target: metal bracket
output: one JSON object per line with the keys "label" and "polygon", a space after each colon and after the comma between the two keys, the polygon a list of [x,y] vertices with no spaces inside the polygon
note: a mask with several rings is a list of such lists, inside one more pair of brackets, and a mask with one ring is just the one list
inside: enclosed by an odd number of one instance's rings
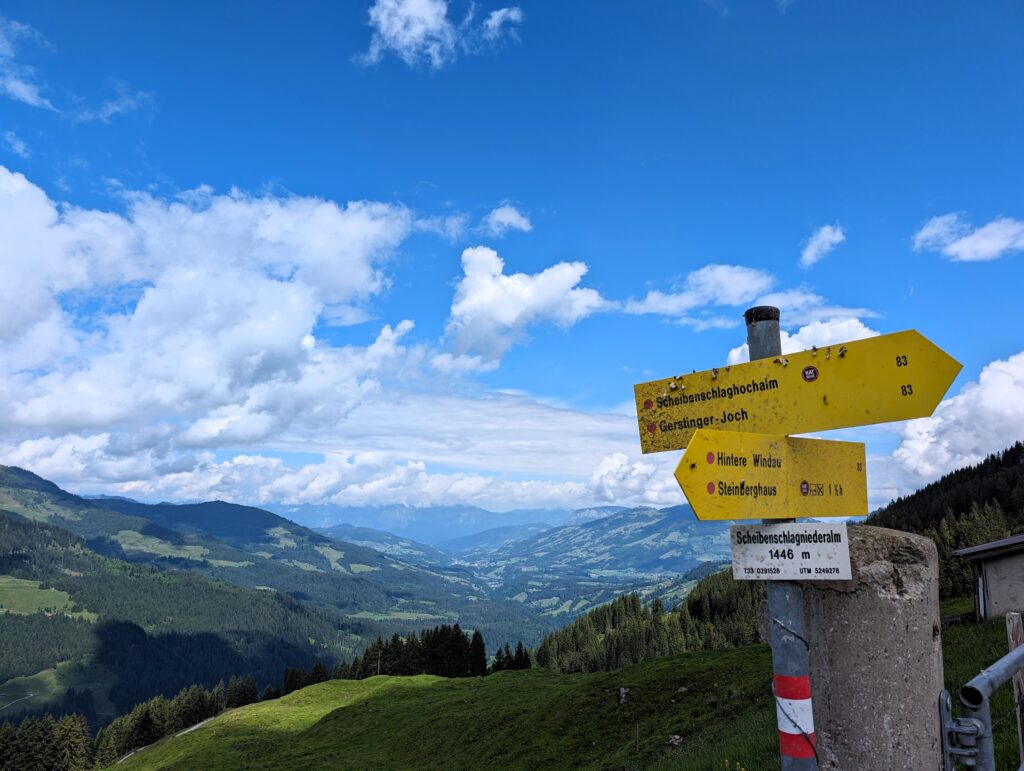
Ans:
{"label": "metal bracket", "polygon": [[984,732],[984,723],[974,718],[952,718],[952,701],[949,692],[943,689],[939,700],[940,722],[942,729],[944,771],[956,771],[958,763],[969,768],[976,768],[978,752],[977,740]]}

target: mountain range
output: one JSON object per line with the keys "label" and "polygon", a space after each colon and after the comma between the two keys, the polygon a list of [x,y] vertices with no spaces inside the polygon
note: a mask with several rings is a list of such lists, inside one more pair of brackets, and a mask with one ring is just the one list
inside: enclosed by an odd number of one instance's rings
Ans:
{"label": "mountain range", "polygon": [[333,504],[310,504],[292,505],[268,504],[267,508],[296,522],[315,528],[329,528],[343,524],[382,530],[423,543],[437,546],[442,541],[473,535],[492,528],[520,525],[525,522],[542,522],[558,525],[568,524],[577,515],[577,511],[560,509],[520,509],[503,512],[492,511],[472,506],[435,506],[417,507],[405,505],[373,506],[345,506]]}
{"label": "mountain range", "polygon": [[[54,705],[88,691],[97,715],[112,715],[152,693],[170,693],[191,682],[213,683],[234,673],[251,673],[272,682],[284,666],[310,666],[316,658],[330,662],[348,659],[374,637],[453,622],[481,631],[490,649],[520,640],[530,646],[567,620],[628,590],[675,603],[696,580],[692,568],[722,560],[729,550],[724,526],[698,527],[687,507],[662,510],[613,507],[556,513],[554,525],[544,520],[492,526],[495,513],[456,507],[415,512],[424,522],[461,518],[461,535],[428,545],[405,535],[359,525],[337,524],[316,531],[266,509],[218,501],[183,504],[148,504],[122,497],[82,498],[24,469],[0,466],[0,650],[0,711]],[[30,639],[52,641],[33,647]]]}

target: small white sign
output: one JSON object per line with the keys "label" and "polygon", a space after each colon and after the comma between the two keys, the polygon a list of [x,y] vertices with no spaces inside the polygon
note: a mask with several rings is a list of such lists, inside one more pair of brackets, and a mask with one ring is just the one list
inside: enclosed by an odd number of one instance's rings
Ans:
{"label": "small white sign", "polygon": [[846,523],[780,523],[764,525],[739,525],[730,527],[733,578],[741,580],[851,580],[848,532]]}

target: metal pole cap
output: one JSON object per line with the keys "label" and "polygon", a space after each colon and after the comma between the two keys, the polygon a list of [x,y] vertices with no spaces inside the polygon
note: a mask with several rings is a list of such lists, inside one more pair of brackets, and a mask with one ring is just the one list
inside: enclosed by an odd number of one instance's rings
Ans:
{"label": "metal pole cap", "polygon": [[780,312],[779,308],[771,306],[757,306],[749,309],[744,312],[744,316],[747,326],[763,321],[774,321],[778,322],[780,319]]}

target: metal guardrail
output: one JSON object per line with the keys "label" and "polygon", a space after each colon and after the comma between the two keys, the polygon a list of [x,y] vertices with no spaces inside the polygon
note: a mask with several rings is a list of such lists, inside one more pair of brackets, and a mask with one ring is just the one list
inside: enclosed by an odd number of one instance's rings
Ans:
{"label": "metal guardrail", "polygon": [[[1024,644],[1001,658],[962,687],[959,696],[963,714],[958,718],[952,717],[952,700],[947,690],[942,691],[939,705],[943,739],[944,761],[944,771],[956,771],[958,764],[983,771],[995,771],[994,727],[990,708],[990,698],[997,689],[1007,683],[1019,671],[1024,670]],[[1015,714],[1022,704],[1018,702],[1008,717]],[[1023,763],[1018,771],[1024,771]]]}

